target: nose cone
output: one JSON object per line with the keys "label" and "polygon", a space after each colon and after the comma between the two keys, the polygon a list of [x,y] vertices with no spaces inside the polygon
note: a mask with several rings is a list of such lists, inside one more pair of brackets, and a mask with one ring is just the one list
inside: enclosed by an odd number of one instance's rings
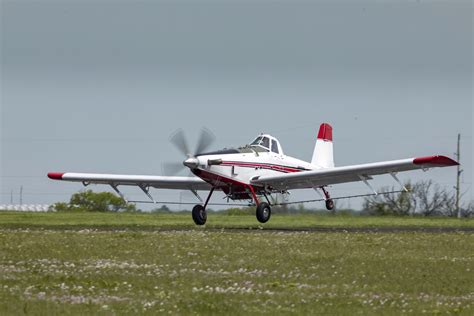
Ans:
{"label": "nose cone", "polygon": [[199,165],[199,160],[197,158],[193,157],[186,159],[183,163],[185,166],[191,169],[196,169]]}

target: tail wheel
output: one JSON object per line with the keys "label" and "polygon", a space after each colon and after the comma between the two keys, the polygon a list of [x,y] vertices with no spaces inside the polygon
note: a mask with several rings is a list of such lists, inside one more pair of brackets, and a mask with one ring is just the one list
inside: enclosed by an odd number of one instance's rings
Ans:
{"label": "tail wheel", "polygon": [[206,223],[207,217],[207,213],[205,209],[202,205],[195,205],[192,210],[192,216],[194,221],[196,225],[203,225]]}
{"label": "tail wheel", "polygon": [[328,211],[332,211],[334,208],[334,201],[331,199],[327,199],[325,203],[326,203],[326,207]]}
{"label": "tail wheel", "polygon": [[270,219],[271,215],[271,208],[269,204],[264,202],[262,202],[257,206],[256,213],[257,220],[261,223],[265,223]]}

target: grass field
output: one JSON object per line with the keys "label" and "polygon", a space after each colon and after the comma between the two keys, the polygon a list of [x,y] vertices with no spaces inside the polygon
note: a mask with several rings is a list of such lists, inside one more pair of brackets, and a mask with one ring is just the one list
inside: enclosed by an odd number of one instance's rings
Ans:
{"label": "grass field", "polygon": [[[339,228],[395,227],[462,228],[474,229],[474,220],[437,217],[394,217],[356,216],[339,216],[315,214],[283,215],[277,214],[272,216],[269,222],[263,225],[257,222],[255,216],[238,215],[234,216],[216,213],[209,213],[206,228],[217,229],[224,228],[229,229],[233,228],[250,229],[284,229]],[[117,228],[126,229],[150,230],[159,229],[200,229],[193,223],[190,213],[170,214],[129,213],[70,212],[54,213],[0,212],[0,227],[7,228],[25,228],[64,229],[78,229],[82,228],[113,229]]]}
{"label": "grass field", "polygon": [[[366,217],[301,215],[291,216],[275,215],[268,224],[259,225],[253,216],[229,216],[210,213],[206,227],[195,227],[189,215],[70,213],[24,213],[0,212],[0,314],[104,314],[296,314],[359,314],[363,315],[440,314],[474,315],[474,225],[473,220],[408,218],[376,218]],[[426,232],[421,227],[440,228],[436,231]],[[395,228],[404,228],[378,232],[376,228]]]}

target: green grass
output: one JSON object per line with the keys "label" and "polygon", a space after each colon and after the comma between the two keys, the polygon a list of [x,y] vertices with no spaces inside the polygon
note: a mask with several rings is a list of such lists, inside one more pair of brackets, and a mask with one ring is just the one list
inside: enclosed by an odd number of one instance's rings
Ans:
{"label": "green grass", "polygon": [[[265,228],[358,227],[473,227],[472,220],[405,218],[381,218],[303,215],[291,216],[275,215],[267,225],[258,225],[253,216],[230,216],[210,214],[207,227],[195,227],[188,215],[171,215],[75,213],[0,213],[0,315],[129,314],[216,314],[331,314],[349,315],[449,314],[474,315],[474,234],[470,232],[429,233],[425,232],[316,232],[300,231],[282,232]],[[234,227],[264,229],[240,230],[225,229]]]}
{"label": "green grass", "polygon": [[[274,214],[268,223],[261,225],[254,216],[246,215],[230,215],[215,213],[209,213],[206,228],[252,228],[256,229],[265,228],[284,228],[291,229],[316,228],[320,227],[324,228],[341,227],[347,228],[372,227],[429,227],[474,228],[474,220],[439,217],[385,217],[365,216],[306,214],[292,215]],[[140,230],[147,229],[179,229],[183,228],[204,229],[194,225],[190,213],[170,214],[122,213],[79,212],[44,213],[0,212],[0,226],[4,227],[64,229],[95,228],[124,228],[131,229],[136,228]]]}

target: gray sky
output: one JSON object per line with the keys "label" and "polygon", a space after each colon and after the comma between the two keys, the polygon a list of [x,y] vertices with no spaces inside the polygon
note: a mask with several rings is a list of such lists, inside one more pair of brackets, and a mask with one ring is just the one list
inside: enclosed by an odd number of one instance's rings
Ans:
{"label": "gray sky", "polygon": [[[286,153],[301,159],[310,160],[320,122],[330,122],[334,128],[336,165],[343,165],[437,154],[454,155],[457,132],[462,133],[463,188],[467,190],[465,201],[473,199],[473,156],[472,1],[277,1],[120,1],[1,1],[1,134],[0,203],[9,203],[12,189],[17,203],[19,187],[24,185],[24,203],[50,203],[67,198],[82,187],[78,184],[53,182],[46,178],[47,171],[60,171],[161,174],[161,163],[184,158],[168,143],[168,136],[179,127],[184,128],[193,144],[200,126],[208,126],[218,138],[214,148],[244,144],[261,132],[268,132],[279,138]],[[400,175],[403,180],[432,179],[450,189],[455,183],[455,167],[427,172],[413,172]],[[368,192],[363,184],[348,184],[332,188],[334,196]],[[160,190],[154,195],[160,200],[178,199],[178,193]],[[376,187],[394,184],[390,177],[380,177],[373,183]],[[292,194],[293,199],[317,197],[309,191]],[[139,190],[126,189],[132,199],[144,199]],[[186,193],[182,199],[193,201],[192,195]],[[360,201],[352,200],[350,206],[359,207]]]}

